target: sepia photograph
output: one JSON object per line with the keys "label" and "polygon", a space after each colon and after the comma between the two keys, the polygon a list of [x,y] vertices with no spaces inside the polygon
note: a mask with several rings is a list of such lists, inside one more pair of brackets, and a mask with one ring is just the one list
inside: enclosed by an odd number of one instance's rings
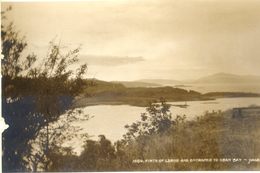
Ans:
{"label": "sepia photograph", "polygon": [[140,171],[260,171],[260,16],[260,0],[86,0],[82,1],[1,2],[1,110],[2,172],[89,172]]}

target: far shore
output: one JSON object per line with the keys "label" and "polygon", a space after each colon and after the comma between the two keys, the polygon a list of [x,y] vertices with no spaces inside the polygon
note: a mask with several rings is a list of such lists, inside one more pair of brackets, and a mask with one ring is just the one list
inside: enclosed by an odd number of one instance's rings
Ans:
{"label": "far shore", "polygon": [[[161,98],[168,102],[179,102],[202,101],[213,101],[218,98],[227,98],[250,97],[260,97],[260,93],[244,92],[216,92],[202,93],[192,90],[168,86],[152,87],[126,87],[119,83],[108,82],[97,80],[90,81],[86,80],[87,87],[84,90],[75,100],[74,107],[82,107],[98,105],[128,105],[142,107],[146,107],[152,102],[159,102]],[[178,106],[183,106],[182,104]]]}
{"label": "far shore", "polygon": [[[137,101],[141,99],[138,99],[129,101],[129,100],[116,101],[115,99],[114,102],[111,98],[111,100],[102,100],[102,98],[91,97],[89,98],[83,98],[77,99],[74,105],[74,107],[85,107],[89,106],[106,105],[126,105],[140,107],[147,107],[149,103],[150,102],[154,102],[155,100],[155,99],[144,99],[144,98],[139,102]],[[183,107],[189,106],[189,102],[196,101],[214,101],[212,102],[206,102],[203,104],[215,104],[219,102],[215,101],[220,98],[236,98],[255,97],[260,97],[260,96],[243,96],[241,97],[222,97],[210,98],[200,99],[182,100],[165,100],[168,102],[183,102],[183,104],[177,103],[179,104],[171,104],[171,106],[181,107],[185,108]],[[159,100],[156,100],[157,103]]]}

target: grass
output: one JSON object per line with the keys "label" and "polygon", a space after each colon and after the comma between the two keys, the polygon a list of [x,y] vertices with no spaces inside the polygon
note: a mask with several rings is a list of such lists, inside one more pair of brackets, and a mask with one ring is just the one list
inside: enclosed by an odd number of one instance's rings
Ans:
{"label": "grass", "polygon": [[[153,136],[147,139],[142,155],[143,155],[145,159],[189,159],[212,159],[218,159],[218,161],[213,162],[203,162],[161,163],[145,163],[135,164],[135,169],[138,170],[214,170],[245,170],[260,169],[260,162],[247,164],[249,163],[243,159],[260,158],[260,116],[256,117],[248,117],[241,119],[233,119],[230,112],[226,112],[224,113],[219,113],[207,114],[193,121],[188,121],[182,124],[180,124],[174,127],[166,134]],[[242,161],[233,163],[233,159],[242,159]],[[134,151],[139,150],[134,147]],[[226,158],[228,162],[224,162]],[[230,163],[228,159],[232,159]]]}
{"label": "grass", "polygon": [[[191,170],[195,171],[202,170],[260,170],[260,161],[248,163],[249,159],[255,159],[260,158],[260,115],[254,116],[245,115],[243,118],[232,118],[232,110],[221,112],[208,113],[191,121],[182,121],[174,125],[167,131],[163,133],[143,136],[138,137],[125,143],[122,141],[112,145],[109,140],[103,138],[99,141],[90,141],[85,145],[85,149],[80,156],[68,157],[71,160],[66,159],[66,156],[62,155],[63,160],[60,162],[60,166],[56,166],[52,171],[182,171]],[[66,169],[63,165],[69,165],[71,169]],[[57,161],[59,157],[54,160]]]}

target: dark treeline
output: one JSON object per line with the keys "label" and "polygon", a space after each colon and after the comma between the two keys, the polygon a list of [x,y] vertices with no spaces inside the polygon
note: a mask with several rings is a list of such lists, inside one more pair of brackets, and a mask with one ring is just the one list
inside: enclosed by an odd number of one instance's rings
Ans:
{"label": "dark treeline", "polygon": [[[194,99],[201,99],[201,94],[194,91],[189,91],[168,87],[142,89],[144,88],[130,88],[126,90],[122,85],[107,85],[100,86],[82,79],[88,67],[84,64],[77,69],[71,70],[70,66],[78,61],[79,48],[64,53],[58,44],[50,41],[49,50],[46,56],[40,58],[33,54],[23,55],[28,43],[20,36],[13,25],[6,20],[6,14],[11,8],[2,13],[1,37],[3,58],[1,62],[2,66],[2,102],[3,116],[9,127],[3,134],[2,162],[4,172],[25,171],[95,171],[162,170],[204,170],[245,169],[259,168],[259,163],[243,164],[236,165],[229,163],[135,163],[134,160],[159,159],[200,158],[260,158],[259,137],[259,117],[234,120],[229,113],[209,113],[193,121],[185,121],[185,116],[172,116],[169,105],[162,99],[156,102],[156,99],[163,97],[170,102],[172,98],[185,100]],[[140,120],[125,126],[127,132],[122,139],[113,144],[102,134],[98,141],[90,140],[87,134],[83,151],[80,155],[76,155],[71,148],[61,146],[63,142],[76,135],[77,129],[70,126],[71,122],[79,119],[80,110],[73,109],[75,97],[80,96],[88,96],[112,98],[119,102],[125,99],[130,103],[143,100],[143,105],[148,105],[145,112],[141,114]],[[61,120],[61,115],[66,112],[66,116],[56,127],[52,125]],[[130,98],[133,94],[137,98]],[[156,103],[151,102],[146,104],[154,99]]]}
{"label": "dark treeline", "polygon": [[89,79],[85,82],[89,83],[88,87],[84,89],[83,93],[81,95],[77,100],[75,104],[76,106],[81,107],[90,105],[107,104],[113,105],[114,104],[126,104],[135,106],[139,106],[146,107],[151,100],[155,101],[162,97],[166,99],[166,100],[170,102],[177,101],[184,101],[207,100],[213,100],[217,98],[238,97],[260,97],[260,94],[255,93],[237,92],[212,92],[203,94],[192,90],[187,90],[179,88],[169,87],[171,86],[159,87],[125,87],[123,84],[111,82],[107,82],[94,79]]}

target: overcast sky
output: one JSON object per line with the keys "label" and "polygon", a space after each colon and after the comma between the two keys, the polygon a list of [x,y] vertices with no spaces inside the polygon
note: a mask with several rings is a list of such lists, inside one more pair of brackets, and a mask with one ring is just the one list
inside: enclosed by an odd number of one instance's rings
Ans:
{"label": "overcast sky", "polygon": [[29,45],[28,49],[42,57],[47,53],[48,42],[55,38],[61,41],[65,47],[74,48],[81,45],[80,62],[87,62],[89,66],[88,77],[93,77],[105,80],[132,80],[148,78],[162,78],[179,80],[197,78],[219,72],[260,75],[260,0],[254,0],[140,0],[124,0],[118,1],[109,0],[105,1],[72,2],[18,3],[1,3],[4,10],[9,4],[14,7],[8,17],[13,20],[18,30],[25,35]]}

